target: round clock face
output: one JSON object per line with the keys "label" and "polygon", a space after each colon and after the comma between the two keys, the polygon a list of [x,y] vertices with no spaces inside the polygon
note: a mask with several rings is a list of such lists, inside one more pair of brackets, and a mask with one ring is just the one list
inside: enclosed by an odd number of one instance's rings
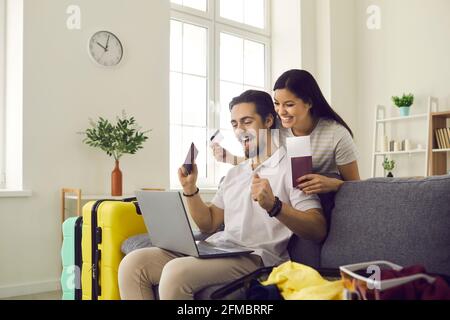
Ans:
{"label": "round clock face", "polygon": [[106,67],[116,66],[122,60],[123,54],[123,49],[122,45],[120,41],[115,35],[110,32],[106,31],[99,31],[92,36],[89,42],[89,52],[92,58],[99,64]]}

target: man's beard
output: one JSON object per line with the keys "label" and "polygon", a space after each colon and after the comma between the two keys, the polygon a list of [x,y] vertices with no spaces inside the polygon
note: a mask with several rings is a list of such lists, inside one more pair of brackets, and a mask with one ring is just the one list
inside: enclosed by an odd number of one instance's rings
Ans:
{"label": "man's beard", "polygon": [[262,155],[262,153],[266,151],[267,143],[267,135],[264,129],[262,132],[260,132],[259,138],[254,135],[249,135],[250,139],[248,143],[248,148],[244,146],[244,150],[245,158],[248,159],[252,159]]}

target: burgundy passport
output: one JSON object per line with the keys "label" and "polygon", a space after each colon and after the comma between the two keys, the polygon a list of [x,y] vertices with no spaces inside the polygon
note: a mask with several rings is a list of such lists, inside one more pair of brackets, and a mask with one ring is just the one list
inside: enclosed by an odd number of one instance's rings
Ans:
{"label": "burgundy passport", "polygon": [[295,188],[300,184],[296,181],[300,178],[304,176],[312,173],[312,156],[308,156],[304,157],[296,157],[291,158],[292,177],[293,187]]}
{"label": "burgundy passport", "polygon": [[286,140],[288,155],[291,161],[292,181],[294,189],[298,186],[298,179],[304,176],[312,173],[313,166],[311,145],[311,141],[310,136],[304,136],[300,137],[291,137]]}

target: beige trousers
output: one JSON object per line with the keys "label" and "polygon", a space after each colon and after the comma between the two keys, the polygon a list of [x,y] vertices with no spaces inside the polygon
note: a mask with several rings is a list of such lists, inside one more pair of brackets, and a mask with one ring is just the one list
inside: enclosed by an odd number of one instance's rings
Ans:
{"label": "beige trousers", "polygon": [[159,295],[161,300],[192,300],[195,293],[206,287],[211,285],[228,283],[264,266],[262,260],[258,255],[246,255],[226,258],[208,259],[200,259],[192,257],[187,257],[157,248],[147,248],[135,251],[125,257],[119,267],[119,289],[122,300],[154,300],[153,287],[159,285]]}

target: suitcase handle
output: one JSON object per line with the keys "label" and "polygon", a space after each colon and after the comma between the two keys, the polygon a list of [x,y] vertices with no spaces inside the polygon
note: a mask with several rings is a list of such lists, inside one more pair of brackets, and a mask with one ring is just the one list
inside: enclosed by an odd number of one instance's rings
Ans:
{"label": "suitcase handle", "polygon": [[136,197],[132,198],[127,198],[122,200],[123,202],[132,203],[135,205],[137,214],[141,216],[142,216],[142,212],[141,211]]}
{"label": "suitcase handle", "polygon": [[100,275],[100,270],[99,265],[101,258],[101,250],[96,250],[95,255],[95,260],[93,273],[96,280],[95,280],[97,284],[97,297],[100,296],[101,296]]}

